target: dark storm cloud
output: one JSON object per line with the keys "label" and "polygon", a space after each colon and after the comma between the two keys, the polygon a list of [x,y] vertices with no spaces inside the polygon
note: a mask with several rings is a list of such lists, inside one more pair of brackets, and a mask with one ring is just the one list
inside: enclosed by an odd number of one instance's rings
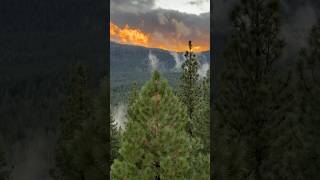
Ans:
{"label": "dark storm cloud", "polygon": [[[111,7],[111,21],[117,25],[121,27],[127,25],[132,28],[138,28],[145,32],[149,34],[158,41],[160,41],[164,44],[168,43],[172,43],[169,39],[174,39],[178,41],[183,41],[187,42],[189,40],[195,39],[199,42],[205,42],[209,45],[210,31],[210,13],[203,13],[199,15],[185,13],[173,10],[161,9],[160,8],[154,9],[155,1],[138,0],[134,2],[129,0],[112,0]],[[204,3],[201,1],[196,1],[199,3]]]}

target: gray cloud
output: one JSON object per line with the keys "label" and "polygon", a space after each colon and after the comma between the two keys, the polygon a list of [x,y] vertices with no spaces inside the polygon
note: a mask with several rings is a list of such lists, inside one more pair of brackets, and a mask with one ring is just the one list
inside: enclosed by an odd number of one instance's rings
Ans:
{"label": "gray cloud", "polygon": [[112,0],[111,7],[111,21],[117,25],[121,27],[128,25],[129,27],[142,29],[145,32],[159,38],[156,40],[163,42],[167,42],[172,45],[172,39],[182,42],[188,42],[188,40],[196,40],[200,44],[205,42],[208,44],[210,36],[210,13],[204,13],[199,15],[183,13],[178,11],[156,8],[158,9],[153,8],[154,6],[154,1],[151,1],[145,4],[142,3],[147,1],[145,0],[136,0],[141,3],[135,4],[128,0],[120,1],[122,0]]}
{"label": "gray cloud", "polygon": [[210,1],[208,0],[192,0],[188,2],[189,4],[194,5],[200,6],[201,5],[204,3]]}
{"label": "gray cloud", "polygon": [[131,13],[135,14],[135,13],[147,11],[153,8],[155,4],[155,0],[111,0],[110,3],[110,11],[111,15],[118,12],[121,13]]}

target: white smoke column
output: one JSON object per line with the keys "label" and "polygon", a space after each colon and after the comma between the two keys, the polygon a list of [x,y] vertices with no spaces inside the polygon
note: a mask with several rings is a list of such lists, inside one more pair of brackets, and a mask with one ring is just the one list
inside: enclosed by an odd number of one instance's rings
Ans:
{"label": "white smoke column", "polygon": [[157,57],[153,54],[152,53],[150,50],[149,53],[148,58],[153,72],[154,71],[158,69],[158,67],[159,61]]}
{"label": "white smoke column", "polygon": [[207,72],[210,68],[210,64],[209,63],[205,63],[199,66],[201,67],[198,69],[199,78],[200,77],[201,79],[207,76]]}
{"label": "white smoke column", "polygon": [[181,72],[183,62],[185,62],[181,59],[180,58],[180,57],[178,53],[172,51],[172,52],[169,53],[173,56],[175,63],[175,65],[174,70],[179,72],[180,70]]}
{"label": "white smoke column", "polygon": [[198,72],[200,79],[205,78],[207,76],[207,72],[210,68],[210,61],[209,63],[206,57],[206,56],[201,53],[196,53],[197,58],[198,56],[199,67]]}
{"label": "white smoke column", "polygon": [[118,128],[124,129],[124,125],[127,120],[126,113],[127,115],[127,106],[123,104],[121,104],[117,106],[113,109],[113,118],[114,118]]}

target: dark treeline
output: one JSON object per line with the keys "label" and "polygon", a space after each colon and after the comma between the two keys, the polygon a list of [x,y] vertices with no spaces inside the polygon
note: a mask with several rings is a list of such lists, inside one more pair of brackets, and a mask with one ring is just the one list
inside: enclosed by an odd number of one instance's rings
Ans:
{"label": "dark treeline", "polygon": [[3,0],[0,6],[0,23],[1,27],[0,34],[0,147],[0,177],[4,174],[10,179],[17,180],[43,180],[52,179],[48,172],[54,167],[56,143],[60,129],[59,120],[67,103],[69,80],[74,65],[78,63],[83,64],[88,70],[88,88],[92,94],[98,94],[101,79],[106,75],[105,19],[107,6],[107,2],[103,0],[96,1],[92,3],[85,0],[51,1],[41,1],[37,0],[17,1]]}
{"label": "dark treeline", "polygon": [[280,32],[282,27],[280,2],[276,0],[240,0],[232,9],[230,16],[232,29],[223,56],[224,64],[216,78],[217,82],[213,87],[215,94],[215,99],[213,103],[214,119],[213,130],[213,167],[212,176],[217,179],[253,180],[288,179],[318,179],[319,175],[318,169],[320,165],[319,157],[319,136],[316,131],[319,127],[319,98],[317,94],[319,90],[319,67],[320,53],[319,34],[320,30],[318,22],[310,33],[307,46],[298,53],[293,56],[292,62],[298,62],[291,66],[286,65],[282,58],[286,44]]}
{"label": "dark treeline", "polygon": [[88,75],[87,68],[82,65],[76,65],[68,83],[68,92],[67,101],[64,106],[63,111],[59,119],[59,125],[57,131],[57,142],[55,148],[55,164],[51,171],[51,175],[57,180],[84,179],[88,179],[92,180],[97,179],[108,179],[107,166],[109,164],[108,159],[108,142],[107,110],[108,106],[107,97],[107,82],[105,78],[101,79],[100,90],[96,93],[89,88],[88,81]]}

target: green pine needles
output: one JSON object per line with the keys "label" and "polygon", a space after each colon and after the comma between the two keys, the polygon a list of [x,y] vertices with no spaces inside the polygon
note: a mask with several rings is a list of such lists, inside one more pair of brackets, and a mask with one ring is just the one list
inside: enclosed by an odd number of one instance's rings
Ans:
{"label": "green pine needles", "polygon": [[[112,179],[117,180],[125,179],[136,180],[164,179],[168,180],[175,179],[209,179],[209,158],[209,157],[198,152],[201,147],[198,139],[190,137],[186,131],[186,125],[190,120],[187,113],[187,109],[177,98],[169,87],[167,82],[162,80],[158,72],[154,72],[150,81],[146,83],[138,95],[136,100],[129,109],[128,114],[128,121],[126,124],[125,130],[122,135],[120,143],[119,156],[114,162],[111,168],[111,175]],[[198,168],[202,168],[201,172]],[[204,171],[205,167],[208,171]]]}
{"label": "green pine needles", "polygon": [[199,64],[196,58],[196,56],[192,50],[192,43],[193,42],[189,41],[189,49],[185,54],[186,61],[182,64],[182,72],[180,88],[180,94],[179,96],[181,101],[186,105],[189,118],[192,119],[196,110],[195,109],[196,106],[198,102],[199,88],[198,86],[199,74],[198,75]]}

